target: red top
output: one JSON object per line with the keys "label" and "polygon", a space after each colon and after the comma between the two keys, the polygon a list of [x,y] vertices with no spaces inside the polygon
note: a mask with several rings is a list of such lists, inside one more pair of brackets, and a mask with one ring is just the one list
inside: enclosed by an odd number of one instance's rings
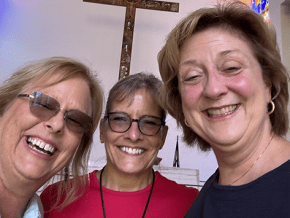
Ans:
{"label": "red top", "polygon": [[[196,197],[199,191],[197,189],[178,184],[175,182],[167,179],[158,172],[156,172],[155,183],[150,201],[146,213],[145,218],[154,218],[152,217],[161,218],[179,218],[183,217]],[[107,218],[135,218],[142,217],[150,191],[152,183],[150,185],[140,191],[130,192],[122,192],[110,190],[104,187],[103,188],[104,201]],[[103,217],[103,213],[100,192],[100,184],[96,176],[96,171],[94,171],[89,174],[90,178],[90,183],[89,187],[81,197],[66,207],[61,211],[54,210],[46,213],[44,217],[56,218],[67,217],[73,218],[88,217]],[[56,199],[57,183],[55,183],[46,188],[41,195],[41,199],[44,207],[45,212],[50,210],[51,206],[55,203]]]}

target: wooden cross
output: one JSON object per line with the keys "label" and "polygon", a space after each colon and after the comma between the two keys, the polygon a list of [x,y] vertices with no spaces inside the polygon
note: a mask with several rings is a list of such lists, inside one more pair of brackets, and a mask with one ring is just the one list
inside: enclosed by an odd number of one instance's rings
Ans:
{"label": "wooden cross", "polygon": [[133,37],[134,26],[135,20],[136,8],[156,10],[174,12],[179,12],[179,3],[161,1],[149,0],[82,0],[85,2],[105,4],[109,5],[122,6],[126,6],[126,13],[124,29],[121,56],[119,72],[119,80],[129,75],[130,71],[130,66],[132,49]]}

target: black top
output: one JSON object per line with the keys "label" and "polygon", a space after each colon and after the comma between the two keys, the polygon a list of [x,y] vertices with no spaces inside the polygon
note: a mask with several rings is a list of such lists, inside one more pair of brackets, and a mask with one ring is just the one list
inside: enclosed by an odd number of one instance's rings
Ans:
{"label": "black top", "polygon": [[255,218],[259,217],[264,218],[279,218],[290,217],[290,160],[289,160],[277,168],[269,172],[257,179],[247,184],[239,186],[222,186],[218,184],[219,172],[218,170],[208,179],[204,186],[185,216],[185,218],[193,217],[195,218],[199,217],[208,218]]}

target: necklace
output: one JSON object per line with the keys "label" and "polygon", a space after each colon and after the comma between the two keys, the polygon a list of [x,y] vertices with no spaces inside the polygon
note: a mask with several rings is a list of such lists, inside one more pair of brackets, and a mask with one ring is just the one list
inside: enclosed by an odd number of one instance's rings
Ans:
{"label": "necklace", "polygon": [[[102,187],[102,175],[105,167],[104,166],[100,173],[100,190],[101,198],[103,213],[104,218],[106,218],[106,214],[104,202]],[[155,174],[153,169],[152,168],[153,174],[153,179],[152,184],[149,195],[145,208],[143,214],[142,218],[144,218],[149,204],[153,189],[155,181]]]}
{"label": "necklace", "polygon": [[260,158],[269,146],[271,142],[274,137],[274,133],[270,140],[268,144],[261,154],[259,156],[250,167],[244,174],[233,182],[228,185],[231,185],[235,183],[244,177],[252,168],[255,164]]}

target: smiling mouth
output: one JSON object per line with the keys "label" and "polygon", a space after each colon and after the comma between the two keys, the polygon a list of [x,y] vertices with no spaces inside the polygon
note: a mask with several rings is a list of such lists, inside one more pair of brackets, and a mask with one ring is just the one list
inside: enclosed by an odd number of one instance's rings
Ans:
{"label": "smiling mouth", "polygon": [[119,147],[121,150],[127,153],[132,154],[142,154],[145,150],[146,149],[137,148],[123,147]]}
{"label": "smiling mouth", "polygon": [[218,116],[227,115],[232,113],[237,110],[238,106],[239,105],[233,105],[225,107],[218,109],[208,109],[207,111],[207,115],[210,117],[214,117]]}
{"label": "smiling mouth", "polygon": [[51,156],[58,150],[51,145],[39,139],[34,138],[30,137],[27,137],[27,142],[30,148],[31,148],[36,151],[41,153],[44,154]]}

